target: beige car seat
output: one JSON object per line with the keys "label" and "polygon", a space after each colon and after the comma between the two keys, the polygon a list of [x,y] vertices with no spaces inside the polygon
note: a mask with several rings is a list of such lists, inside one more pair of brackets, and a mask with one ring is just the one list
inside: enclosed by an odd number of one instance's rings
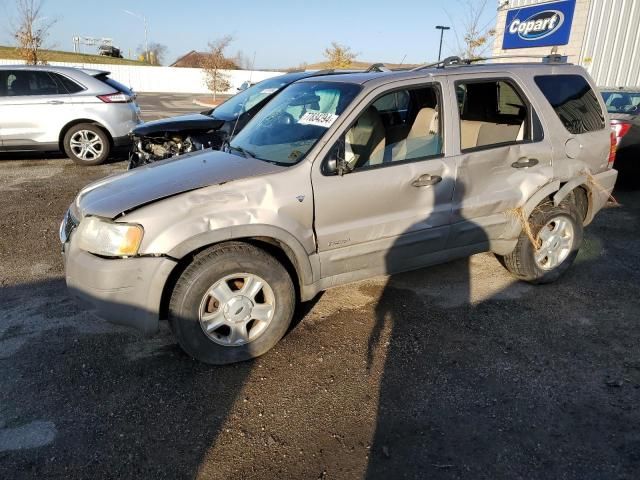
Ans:
{"label": "beige car seat", "polygon": [[371,105],[359,118],[354,126],[347,131],[345,138],[345,160],[348,166],[352,169],[366,165],[374,165],[382,163],[383,159],[386,142],[385,137],[385,127],[376,108]]}
{"label": "beige car seat", "polygon": [[433,108],[425,107],[420,110],[417,115],[405,140],[400,141],[392,147],[391,157],[392,161],[398,161],[405,160],[407,155],[407,140],[418,138],[426,138],[438,133],[439,125],[437,110]]}

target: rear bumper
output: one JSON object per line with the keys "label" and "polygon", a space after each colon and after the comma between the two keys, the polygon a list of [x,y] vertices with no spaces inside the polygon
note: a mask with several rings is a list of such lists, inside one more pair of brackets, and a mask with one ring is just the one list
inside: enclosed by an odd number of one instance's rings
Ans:
{"label": "rear bumper", "polygon": [[598,212],[604,207],[611,195],[617,179],[618,173],[616,169],[611,169],[593,176],[593,181],[590,187],[591,200],[589,209],[586,216],[584,224],[586,225],[590,223]]}
{"label": "rear bumper", "polygon": [[127,135],[119,137],[113,138],[113,141],[114,147],[130,147],[132,142],[131,137],[128,135]]}
{"label": "rear bumper", "polygon": [[158,330],[160,305],[163,290],[170,273],[176,264],[173,260],[161,257],[153,257],[118,259],[106,259],[90,254],[75,247],[72,234],[71,241],[64,244],[66,282],[71,294],[92,308],[98,316],[110,322],[133,327],[148,335],[154,334]]}

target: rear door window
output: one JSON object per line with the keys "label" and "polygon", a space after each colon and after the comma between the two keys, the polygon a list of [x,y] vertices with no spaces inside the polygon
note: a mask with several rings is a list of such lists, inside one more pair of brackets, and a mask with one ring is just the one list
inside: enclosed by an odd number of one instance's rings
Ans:
{"label": "rear door window", "polygon": [[544,75],[535,77],[535,82],[551,105],[567,130],[573,134],[580,134],[605,129],[605,121],[603,113],[595,93],[584,77],[577,75]]}
{"label": "rear door window", "polygon": [[[459,107],[461,148],[464,151],[479,148],[488,148],[532,140],[532,130],[531,119],[535,117],[529,103],[515,87],[511,80],[477,80],[473,80],[456,82],[456,95]],[[541,133],[534,132],[533,141],[541,140]]]}
{"label": "rear door window", "polygon": [[50,76],[48,72],[42,71],[16,70],[10,72],[4,81],[6,81],[6,92],[7,96],[30,96],[59,95],[66,94],[64,88],[60,85]]}

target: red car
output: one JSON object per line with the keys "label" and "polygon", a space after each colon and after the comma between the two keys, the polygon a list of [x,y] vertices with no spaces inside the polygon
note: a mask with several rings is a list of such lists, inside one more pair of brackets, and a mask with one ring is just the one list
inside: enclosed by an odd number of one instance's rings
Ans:
{"label": "red car", "polygon": [[617,149],[614,167],[619,171],[619,181],[640,185],[640,89],[635,90],[622,88],[610,89],[600,89],[604,99],[611,119],[611,124],[616,136]]}

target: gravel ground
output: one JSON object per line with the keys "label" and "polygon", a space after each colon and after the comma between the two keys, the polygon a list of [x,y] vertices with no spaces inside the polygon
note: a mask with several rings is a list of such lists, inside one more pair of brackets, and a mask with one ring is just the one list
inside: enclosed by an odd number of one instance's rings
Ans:
{"label": "gravel ground", "polygon": [[585,243],[574,267],[555,285],[535,287],[514,281],[489,253],[391,278],[382,277],[329,291],[299,309],[297,325],[275,349],[256,361],[227,367],[211,367],[195,363],[180,351],[166,327],[151,340],[102,321],[77,306],[66,294],[57,228],[63,213],[79,189],[89,181],[124,169],[124,162],[91,168],[75,167],[69,160],[59,159],[0,160],[0,478],[201,478],[294,479],[391,478],[470,479],[489,478],[636,479],[640,477],[640,217],[640,191],[617,192],[621,206],[606,209],[586,231]]}

